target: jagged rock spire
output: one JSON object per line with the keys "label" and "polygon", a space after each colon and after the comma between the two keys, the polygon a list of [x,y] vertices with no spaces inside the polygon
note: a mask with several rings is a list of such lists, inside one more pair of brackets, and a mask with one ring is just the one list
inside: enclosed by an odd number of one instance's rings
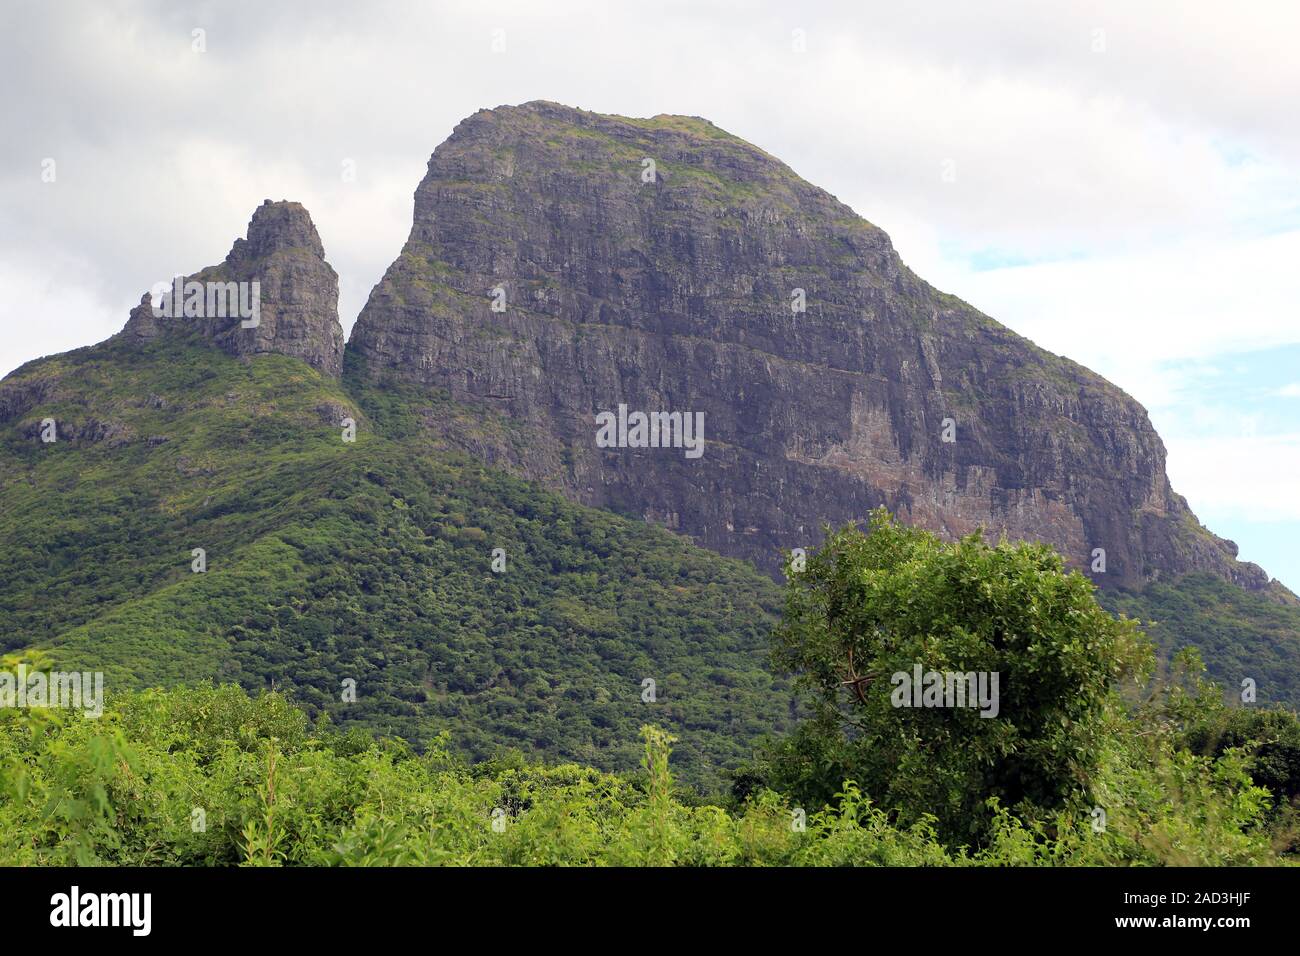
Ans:
{"label": "jagged rock spire", "polygon": [[148,292],[133,311],[122,334],[135,341],[150,341],[162,335],[195,333],[235,356],[275,353],[301,358],[323,373],[336,378],[341,374],[344,337],[337,313],[338,276],[325,260],[323,244],[307,210],[297,202],[267,200],[254,211],[245,240],[237,238],[224,262],[174,282],[158,301]]}

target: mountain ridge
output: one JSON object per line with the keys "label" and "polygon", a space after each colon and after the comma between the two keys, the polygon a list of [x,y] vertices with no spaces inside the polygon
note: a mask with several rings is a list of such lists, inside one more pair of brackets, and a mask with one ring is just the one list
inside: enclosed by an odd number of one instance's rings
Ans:
{"label": "mountain ridge", "polygon": [[[364,373],[447,389],[455,398],[487,404],[533,432],[530,447],[492,447],[489,459],[582,502],[638,515],[775,571],[779,551],[816,544],[819,524],[860,520],[876,505],[951,537],[976,529],[1049,541],[1075,566],[1090,570],[1098,547],[1106,550],[1106,572],[1092,575],[1101,586],[1137,587],[1162,577],[1203,570],[1252,590],[1282,593],[1259,566],[1236,561],[1236,546],[1204,529],[1165,477],[1163,445],[1138,402],[1091,370],[1047,352],[959,300],[928,285],[902,263],[885,233],[766,153],[702,119],[664,115],[641,121],[538,102],[475,112],[435,151],[416,195],[413,228],[402,253],[373,290],[349,337],[350,360]],[[716,463],[688,472],[666,455],[596,452],[589,416],[622,403],[649,411],[693,404],[705,412]],[[787,298],[798,288],[807,297],[804,313],[791,312]],[[940,429],[951,418],[958,439],[945,446]],[[491,307],[493,289],[504,289],[505,311]]]}

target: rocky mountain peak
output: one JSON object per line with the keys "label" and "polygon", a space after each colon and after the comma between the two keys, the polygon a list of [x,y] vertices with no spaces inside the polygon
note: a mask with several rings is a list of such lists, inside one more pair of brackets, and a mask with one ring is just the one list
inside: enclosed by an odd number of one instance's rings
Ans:
{"label": "rocky mountain peak", "polygon": [[[906,520],[954,537],[982,526],[989,535],[1046,541],[1103,585],[1131,586],[1199,569],[1257,590],[1269,579],[1201,526],[1166,479],[1164,447],[1140,404],[1097,374],[1039,348],[963,302],[928,285],[903,265],[884,232],[768,154],[700,118],[664,115],[646,119],[600,115],[540,101],[476,112],[434,152],[417,192],[410,239],[362,309],[349,344],[363,373],[417,383],[477,409],[475,416],[428,417],[440,438],[588,503],[660,522],[716,550],[777,568],[782,550],[817,545],[822,523],[843,524],[882,504]],[[657,412],[703,422],[703,454],[641,441],[622,422]],[[599,416],[618,414],[617,443],[600,442]]]}
{"label": "rocky mountain peak", "polygon": [[277,202],[267,199],[254,212],[249,225],[246,239],[237,239],[228,258],[256,259],[268,257],[280,251],[301,250],[309,253],[323,261],[325,257],[323,244],[307,210],[302,204],[284,200]]}
{"label": "rocky mountain peak", "polygon": [[267,200],[253,212],[246,238],[236,239],[224,262],[188,276],[164,281],[143,296],[121,333],[130,340],[146,342],[167,334],[196,334],[235,356],[276,353],[300,358],[335,379],[341,375],[344,338],[337,311],[339,277],[325,259],[323,244],[307,210],[297,202]]}

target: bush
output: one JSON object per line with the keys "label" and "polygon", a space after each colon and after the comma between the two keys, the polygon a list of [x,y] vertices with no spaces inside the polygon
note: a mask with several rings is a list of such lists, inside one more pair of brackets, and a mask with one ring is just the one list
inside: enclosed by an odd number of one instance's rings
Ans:
{"label": "bush", "polygon": [[[822,802],[846,779],[855,779],[905,825],[932,814],[940,837],[954,845],[979,844],[994,820],[990,800],[1025,814],[1059,808],[1090,786],[1101,760],[1104,718],[1114,682],[1149,665],[1150,650],[1132,622],[1112,618],[1093,601],[1091,584],[1080,573],[1065,573],[1060,556],[1044,545],[988,545],[976,534],[949,545],[925,531],[897,525],[882,509],[873,514],[866,534],[851,526],[831,534],[801,572],[790,567],[784,620],[777,632],[776,665],[797,677],[814,715],[772,759],[773,781],[799,799]],[[947,680],[915,707],[909,686],[918,672],[955,675],[971,673],[986,676],[987,704],[939,699]]]}

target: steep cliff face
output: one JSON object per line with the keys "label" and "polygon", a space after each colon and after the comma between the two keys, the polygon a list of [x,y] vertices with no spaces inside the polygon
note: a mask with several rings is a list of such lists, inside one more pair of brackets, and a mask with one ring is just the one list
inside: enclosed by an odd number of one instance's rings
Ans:
{"label": "steep cliff face", "polygon": [[168,293],[166,299],[157,301],[147,292],[132,312],[122,335],[130,341],[151,341],[161,335],[194,332],[235,356],[275,353],[303,359],[326,375],[336,378],[341,375],[344,337],[337,313],[338,276],[325,260],[323,245],[308,212],[300,203],[268,200],[253,213],[246,239],[237,239],[224,262],[184,278],[186,284],[195,284],[199,295]]}
{"label": "steep cliff face", "polygon": [[[476,113],[434,152],[416,195],[411,236],[358,318],[348,349],[358,374],[440,389],[484,411],[481,419],[427,417],[445,439],[578,499],[663,523],[718,551],[776,568],[781,550],[818,543],[822,521],[839,525],[883,504],[906,520],[953,536],[976,529],[1049,542],[1085,570],[1105,550],[1103,585],[1130,585],[1200,569],[1255,589],[1269,585],[1260,568],[1235,561],[1236,547],[1204,530],[1165,478],[1165,450],[1141,406],[1099,375],[1033,345],[959,300],[933,289],[902,264],[886,234],[764,152],[698,118],[627,119],[539,102]],[[703,413],[704,453],[694,458],[681,447],[602,447],[597,415],[631,411]]]}

